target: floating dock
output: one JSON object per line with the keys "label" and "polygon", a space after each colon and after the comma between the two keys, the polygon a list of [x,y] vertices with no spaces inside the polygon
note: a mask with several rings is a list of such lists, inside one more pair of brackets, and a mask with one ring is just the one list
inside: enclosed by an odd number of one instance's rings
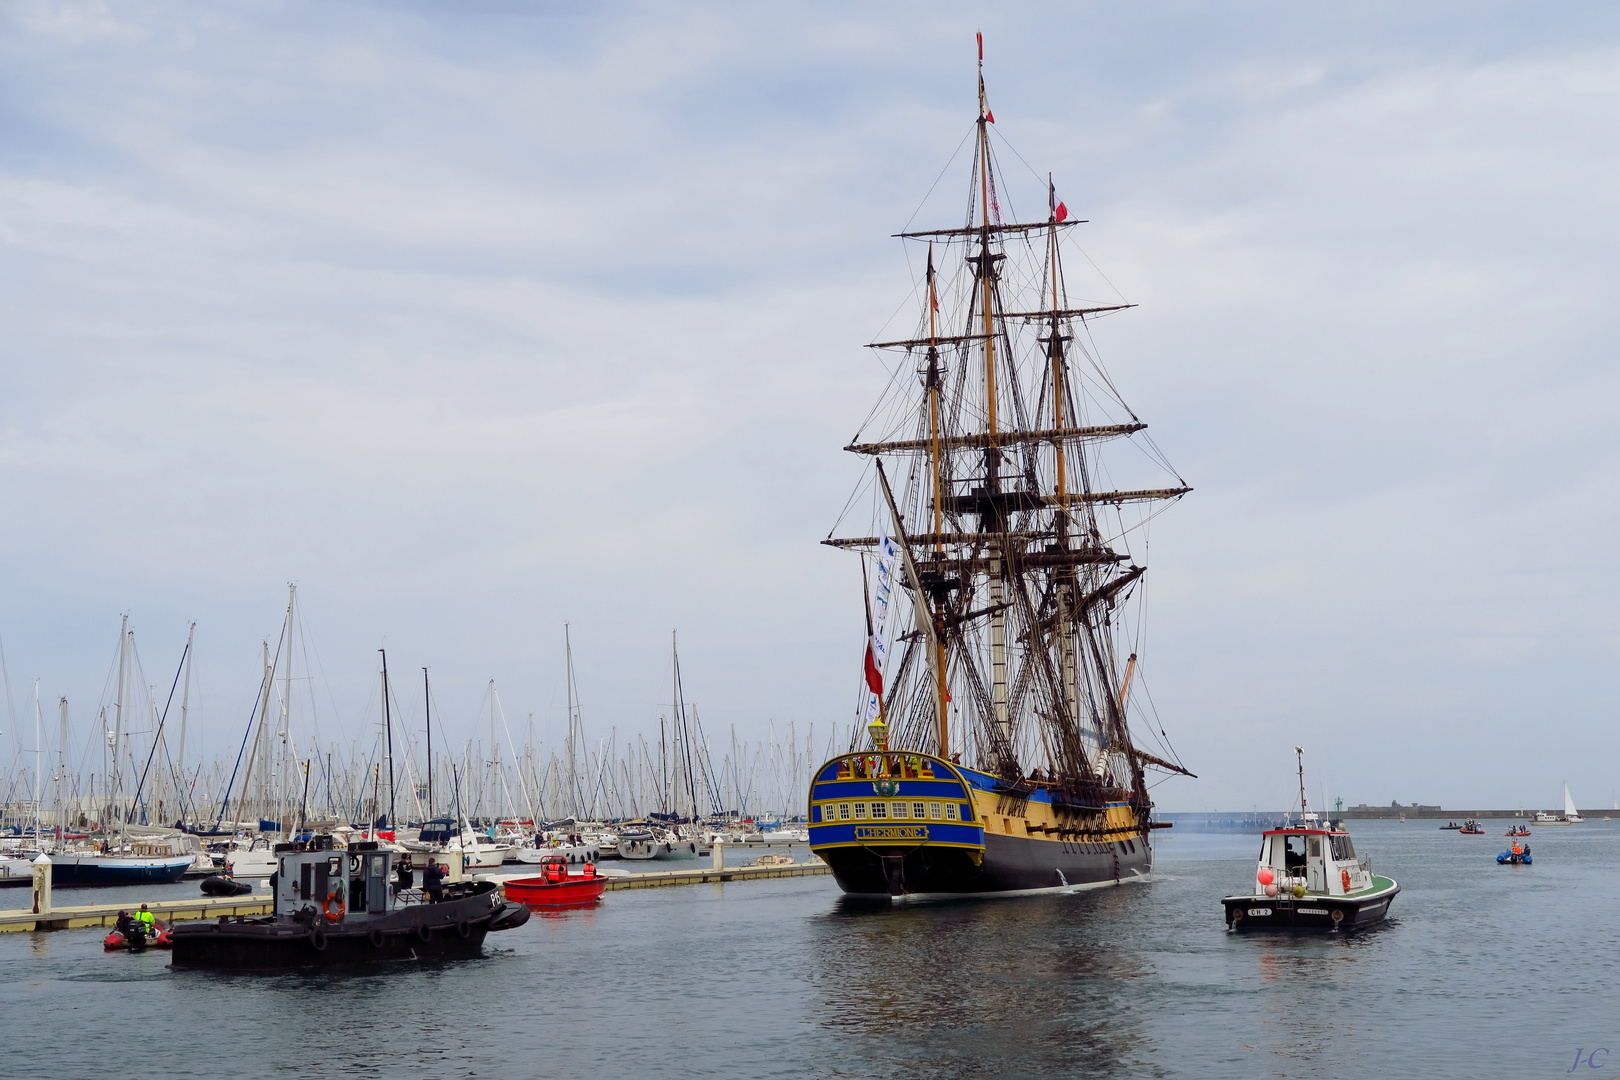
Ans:
{"label": "floating dock", "polygon": [[830,874],[830,868],[818,859],[814,862],[777,866],[748,866],[676,870],[659,872],[633,873],[608,877],[606,889],[610,891],[691,884],[722,883],[736,881],[826,875]]}
{"label": "floating dock", "polygon": [[[687,869],[607,876],[607,891],[825,875],[831,873],[826,864],[818,861],[781,866],[749,866]],[[0,932],[61,930],[113,926],[120,911],[136,911],[141,902],[126,900],[112,904],[73,906],[48,906],[41,914],[28,909],[0,911]],[[226,897],[202,897],[147,901],[147,905],[157,919],[164,922],[265,915],[272,911],[269,893]]]}
{"label": "floating dock", "polygon": [[[26,909],[0,912],[0,932],[71,929],[114,926],[120,911],[134,912],[140,908],[140,902],[126,900],[119,903],[77,906],[49,906],[42,914]],[[204,897],[147,901],[148,907],[159,921],[166,922],[268,914],[271,909],[271,896],[266,893],[258,896],[251,894],[235,897]]]}

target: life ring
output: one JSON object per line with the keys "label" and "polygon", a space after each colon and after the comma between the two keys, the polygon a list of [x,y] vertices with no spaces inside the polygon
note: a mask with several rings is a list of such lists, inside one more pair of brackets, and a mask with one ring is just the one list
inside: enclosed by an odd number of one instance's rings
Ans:
{"label": "life ring", "polygon": [[1343,888],[1347,894],[1350,890],[1351,879],[1347,868],[1340,871]]}
{"label": "life ring", "polygon": [[323,951],[327,948],[328,942],[327,936],[324,930],[321,926],[317,925],[312,928],[309,939],[312,947],[317,951]]}
{"label": "life ring", "polygon": [[[334,923],[343,919],[346,914],[346,904],[340,892],[335,891],[327,894],[322,903],[322,911],[325,918],[329,921]],[[334,911],[333,906],[334,900],[336,905]]]}
{"label": "life ring", "polygon": [[465,940],[470,938],[471,934],[471,923],[467,920],[462,920],[456,924],[456,931],[461,938]]}
{"label": "life ring", "polygon": [[382,948],[384,944],[384,934],[379,928],[373,927],[370,931],[368,936],[370,944],[375,948]]}
{"label": "life ring", "polygon": [[425,923],[417,925],[416,934],[419,940],[425,943],[431,941],[432,930],[430,926]]}

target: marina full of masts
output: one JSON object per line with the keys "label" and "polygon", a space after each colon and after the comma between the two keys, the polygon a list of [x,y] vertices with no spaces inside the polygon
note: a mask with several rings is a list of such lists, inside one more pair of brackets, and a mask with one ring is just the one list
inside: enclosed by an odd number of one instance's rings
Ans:
{"label": "marina full of masts", "polygon": [[[687,700],[674,635],[669,656],[671,701],[641,731],[589,725],[579,704],[570,639],[565,635],[567,694],[566,734],[548,744],[535,739],[533,713],[513,723],[491,679],[471,725],[479,736],[448,741],[427,668],[401,674],[380,650],[375,695],[360,725],[364,738],[333,739],[322,734],[342,726],[316,706],[318,671],[303,670],[309,653],[293,587],[278,638],[264,643],[260,684],[242,692],[248,722],[232,721],[229,752],[220,755],[219,717],[210,716],[212,755],[199,754],[199,719],[193,706],[193,626],[177,664],[155,679],[145,667],[127,616],[122,620],[103,698],[91,713],[62,698],[48,706],[35,683],[31,716],[13,706],[14,759],[0,800],[0,831],[11,862],[42,850],[130,855],[247,847],[312,831],[438,835],[451,846],[484,847],[478,857],[534,862],[533,850],[565,843],[590,847],[590,856],[612,857],[625,836],[639,852],[688,845],[688,857],[715,840],[799,839],[809,768],[850,733],[769,721],[764,739],[706,732],[696,704]],[[462,709],[457,726],[465,732],[469,718]]]}

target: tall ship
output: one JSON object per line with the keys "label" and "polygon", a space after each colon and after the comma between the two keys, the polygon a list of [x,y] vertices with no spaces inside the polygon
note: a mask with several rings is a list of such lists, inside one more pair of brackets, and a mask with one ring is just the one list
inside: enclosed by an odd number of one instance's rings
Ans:
{"label": "tall ship", "polygon": [[[1065,276],[1064,261],[1090,267],[1072,239],[1077,225],[1049,177],[1039,178],[1043,213],[1017,215],[998,171],[996,122],[984,90],[982,37],[979,48],[979,105],[967,175],[967,212],[958,225],[895,234],[915,250],[917,323],[909,336],[868,346],[893,358],[891,382],[847,450],[872,463],[850,507],[869,507],[870,523],[840,521],[825,544],[861,553],[868,634],[858,722],[850,748],[812,773],[808,807],[810,844],[846,893],[890,898],[1025,893],[1105,886],[1144,878],[1152,867],[1150,769],[1186,774],[1166,739],[1151,752],[1132,737],[1143,676],[1138,652],[1148,524],[1190,489],[1159,451],[1100,363],[1091,322],[1133,306],[1120,297],[1084,298],[1091,286]],[[1163,728],[1138,721],[1134,727],[1157,740]]]}

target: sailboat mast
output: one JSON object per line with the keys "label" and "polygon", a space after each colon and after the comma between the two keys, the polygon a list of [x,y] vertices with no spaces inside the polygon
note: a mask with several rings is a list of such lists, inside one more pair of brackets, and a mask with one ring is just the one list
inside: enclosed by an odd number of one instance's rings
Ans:
{"label": "sailboat mast", "polygon": [[386,755],[387,765],[390,775],[390,797],[388,822],[391,829],[398,827],[395,818],[395,776],[393,752],[389,683],[385,649],[379,649],[382,659],[382,689],[386,736]]}
{"label": "sailboat mast", "polygon": [[128,618],[127,614],[121,617],[120,644],[116,693],[114,705],[114,728],[110,739],[112,780],[104,785],[108,793],[110,814],[118,813],[116,802],[121,789],[123,768],[122,763],[123,710],[127,684],[127,660]]}
{"label": "sailboat mast", "polygon": [[[283,759],[281,774],[284,783],[287,776],[287,765],[296,763],[291,760],[291,734],[290,717],[291,695],[291,671],[293,660],[293,638],[295,622],[296,585],[289,583],[289,595],[287,612],[285,646],[288,660],[283,669],[283,680],[280,731],[283,743]],[[278,816],[285,817],[286,803],[290,801],[290,792],[283,788],[282,805],[278,806]]]}
{"label": "sailboat mast", "polygon": [[424,686],[424,705],[426,720],[427,742],[427,803],[425,819],[431,820],[434,815],[432,758],[431,747],[431,699],[429,681],[428,668],[423,666]]}
{"label": "sailboat mast", "polygon": [[[188,627],[188,634],[185,653],[186,665],[181,706],[180,736],[176,761],[175,765],[182,785],[186,776],[185,759],[189,711],[189,696],[193,658],[192,650],[195,622],[191,622]],[[182,811],[186,810],[189,805],[190,791],[183,789],[179,792]]]}
{"label": "sailboat mast", "polygon": [[576,691],[571,649],[571,626],[565,622],[566,693],[567,697],[568,727],[566,746],[566,755],[569,774],[569,784],[570,816],[579,817],[583,811],[583,799],[579,784],[575,739],[576,725]]}
{"label": "sailboat mast", "polygon": [[[943,552],[943,493],[939,419],[942,376],[939,358],[937,324],[938,301],[932,243],[930,241],[927,268],[929,339],[926,382],[928,396],[930,433],[929,463],[933,501],[934,552]],[[949,755],[947,673],[943,636],[936,632],[928,635],[927,650],[935,707],[937,731],[937,752],[942,758]],[[933,597],[920,592],[914,595],[917,617],[938,626]]]}
{"label": "sailboat mast", "polygon": [[[995,331],[993,307],[995,261],[990,250],[990,163],[988,153],[988,126],[990,114],[982,74],[983,53],[982,35],[979,39],[979,113],[978,128],[980,179],[981,224],[978,272],[980,277],[986,396],[987,444],[985,452],[985,490],[993,510],[980,524],[988,532],[1003,533],[1007,530],[1006,511],[994,499],[999,493],[1000,454],[998,444],[997,389],[995,363]],[[1004,767],[1014,758],[1008,703],[1004,565],[1001,541],[993,538],[989,545],[989,582],[993,720],[1000,744],[998,757],[1005,753]]]}

